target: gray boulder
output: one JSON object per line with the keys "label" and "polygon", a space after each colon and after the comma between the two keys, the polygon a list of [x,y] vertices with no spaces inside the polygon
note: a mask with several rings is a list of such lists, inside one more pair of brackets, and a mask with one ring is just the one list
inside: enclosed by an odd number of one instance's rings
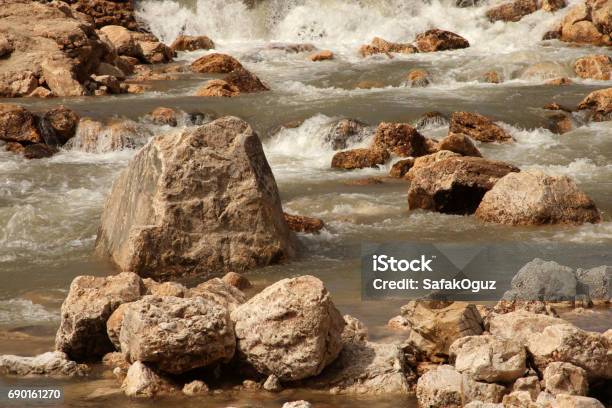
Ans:
{"label": "gray boulder", "polygon": [[612,296],[612,267],[608,266],[602,266],[589,269],[579,269],[576,271],[576,275],[581,291],[588,295],[589,298],[595,302],[609,302]]}
{"label": "gray boulder", "polygon": [[504,294],[503,300],[511,301],[515,300],[524,301],[536,300],[541,301],[559,301],[574,300],[576,297],[577,282],[576,277],[572,268],[561,265],[553,261],[547,261],[537,258],[523,266],[513,278],[511,284],[511,290]]}

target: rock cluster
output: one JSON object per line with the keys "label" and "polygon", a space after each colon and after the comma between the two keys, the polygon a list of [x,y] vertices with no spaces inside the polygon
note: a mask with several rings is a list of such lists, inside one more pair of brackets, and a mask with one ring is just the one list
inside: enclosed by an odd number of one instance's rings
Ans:
{"label": "rock cluster", "polygon": [[201,88],[196,91],[196,96],[211,97],[230,97],[237,96],[242,93],[253,93],[257,92],[268,91],[269,87],[262,82],[257,76],[245,69],[239,61],[232,57],[225,54],[214,53],[203,56],[191,64],[191,70],[198,73],[225,73],[227,75],[221,79],[215,79],[207,81]]}
{"label": "rock cluster", "polygon": [[612,120],[612,88],[607,88],[605,89],[597,90],[590,93],[582,100],[578,106],[578,110],[589,110],[594,121],[607,121]]}
{"label": "rock cluster", "polygon": [[391,57],[391,53],[410,54],[418,52],[431,52],[460,49],[469,47],[469,42],[464,38],[457,34],[451,32],[438,29],[431,29],[416,36],[414,44],[406,43],[396,43],[387,41],[379,37],[375,37],[370,43],[360,47],[359,52],[362,57],[366,57],[377,54],[385,54]]}
{"label": "rock cluster", "polygon": [[587,0],[582,3],[574,5],[565,16],[561,22],[558,36],[562,41],[574,43],[586,44],[590,44],[598,46],[608,46],[612,44],[611,36],[612,32],[612,15],[610,12],[611,0]]}

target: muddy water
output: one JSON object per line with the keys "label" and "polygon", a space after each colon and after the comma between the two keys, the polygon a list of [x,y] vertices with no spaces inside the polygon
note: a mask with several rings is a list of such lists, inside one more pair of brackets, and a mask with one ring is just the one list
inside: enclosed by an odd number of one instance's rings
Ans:
{"label": "muddy water", "polygon": [[[26,106],[39,112],[62,102],[83,115],[105,121],[118,116],[140,121],[145,114],[160,105],[192,112],[203,112],[212,117],[230,114],[244,118],[259,132],[288,212],[324,218],[328,229],[316,237],[300,236],[303,247],[298,259],[287,264],[254,271],[249,276],[259,288],[283,277],[310,274],[322,277],[340,309],[363,320],[375,340],[390,341],[394,335],[384,328],[386,321],[397,313],[402,301],[364,302],[360,300],[359,252],[362,242],[414,241],[427,242],[514,242],[612,244],[612,127],[609,122],[585,124],[575,113],[576,130],[559,137],[546,130],[549,113],[541,107],[550,102],[573,106],[592,90],[612,86],[612,81],[586,81],[575,77],[570,66],[577,57],[609,50],[570,47],[557,42],[537,41],[563,11],[554,16],[539,12],[518,23],[489,23],[482,17],[486,6],[463,10],[442,2],[358,1],[266,1],[251,11],[236,1],[199,0],[182,2],[149,0],[140,2],[140,15],[162,39],[169,42],[180,32],[211,35],[219,51],[234,55],[272,87],[271,92],[228,99],[190,97],[208,77],[182,73],[177,80],[154,82],[152,92],[140,95],[54,100],[19,100]],[[350,180],[387,175],[390,166],[346,173],[329,168],[333,151],[324,144],[324,135],[333,121],[347,116],[374,125],[381,121],[413,122],[424,112],[437,111],[447,115],[458,110],[478,111],[497,120],[517,141],[512,144],[478,145],[485,157],[508,161],[524,169],[537,168],[549,173],[572,176],[603,211],[604,223],[577,227],[513,228],[484,224],[469,216],[454,216],[407,210],[406,183],[390,180],[374,185],[352,185]],[[102,155],[65,150],[52,158],[29,162],[0,150],[0,353],[36,354],[52,347],[52,337],[59,320],[59,307],[72,278],[81,274],[106,275],[113,267],[91,255],[104,198],[117,174],[135,153],[130,150]],[[362,59],[355,54],[356,47],[378,34],[390,40],[411,40],[417,32],[434,26],[458,32],[470,40],[472,47],[460,51]],[[279,402],[303,396],[321,406],[370,406],[373,402],[315,394],[270,396],[227,393],[204,400],[207,406],[279,406]],[[94,389],[111,385],[102,378],[99,383],[65,383],[68,396],[65,406],[150,406],[149,402],[129,402],[120,396],[87,397]],[[271,42],[307,41],[336,52],[336,61],[311,63],[304,54],[289,54],[266,47]],[[535,63],[545,63],[552,76],[571,76],[575,84],[561,87],[543,85],[544,77],[525,77],[524,70]],[[612,315],[606,311],[568,317],[585,328],[601,331],[611,327]],[[428,69],[433,79],[431,87],[416,90],[403,85],[405,75],[412,68]],[[597,267],[596,260],[579,253],[566,255],[572,266]],[[498,86],[481,82],[482,74],[497,69],[506,81]],[[427,137],[442,137],[449,130],[443,125],[422,130]],[[355,88],[360,81],[382,82],[382,88],[365,90]],[[188,63],[206,52],[180,53],[179,63]],[[375,399],[376,407],[398,406],[398,399]],[[280,129],[282,123],[304,121],[298,128]],[[147,125],[155,135],[171,129]],[[180,401],[181,406],[196,406],[201,400]],[[177,402],[161,402],[171,407]]]}

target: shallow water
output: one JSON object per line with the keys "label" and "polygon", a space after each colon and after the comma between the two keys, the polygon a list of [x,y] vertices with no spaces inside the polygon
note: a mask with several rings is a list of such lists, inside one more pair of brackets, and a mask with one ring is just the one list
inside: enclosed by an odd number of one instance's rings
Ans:
{"label": "shallow water", "polygon": [[[155,81],[152,92],[141,95],[18,101],[38,112],[62,102],[83,115],[104,121],[116,116],[139,120],[158,105],[218,116],[230,114],[244,118],[258,131],[279,186],[285,211],[324,218],[328,229],[318,236],[299,236],[304,248],[296,261],[251,272],[249,276],[260,288],[282,277],[310,274],[322,277],[341,311],[363,319],[374,339],[389,340],[392,335],[383,325],[399,311],[402,301],[360,302],[359,254],[362,242],[414,241],[427,242],[550,242],[612,244],[612,127],[609,122],[586,124],[575,114],[577,129],[560,136],[546,130],[549,112],[541,108],[550,101],[573,107],[591,90],[612,86],[612,81],[591,81],[575,78],[571,64],[579,56],[610,51],[588,47],[573,47],[554,41],[542,42],[538,40],[567,9],[552,15],[539,11],[517,23],[490,23],[483,17],[487,6],[461,9],[439,1],[309,0],[297,1],[267,0],[251,11],[237,0],[141,0],[139,15],[163,41],[171,42],[179,32],[208,35],[216,41],[218,51],[233,54],[270,86],[271,92],[228,99],[190,97],[208,77],[182,73],[176,81]],[[478,145],[485,157],[511,162],[524,169],[538,168],[548,173],[570,175],[594,200],[603,213],[604,223],[577,227],[514,228],[484,224],[471,217],[407,211],[406,183],[387,179],[381,185],[351,186],[350,180],[387,175],[389,167],[346,172],[329,169],[333,151],[324,144],[324,134],[334,120],[353,117],[374,126],[381,121],[411,122],[427,111],[438,111],[446,115],[458,110],[477,111],[495,119],[516,138],[516,143]],[[106,275],[113,269],[107,262],[92,256],[100,212],[113,180],[134,154],[132,150],[98,155],[66,150],[49,159],[26,161],[0,149],[0,322],[0,331],[12,330],[14,334],[0,337],[0,353],[36,354],[52,346],[52,335],[59,320],[59,307],[72,278],[81,274]],[[360,58],[355,50],[376,35],[392,40],[411,41],[417,33],[433,27],[451,30],[465,36],[473,46],[464,50],[404,56]],[[270,42],[310,42],[337,55],[334,61],[311,63],[304,54],[291,54],[266,48]],[[575,81],[573,85],[560,87],[543,85],[544,77],[521,78],[527,66],[542,62],[554,65],[554,71]],[[75,396],[66,406],[103,406],[112,402],[122,406],[144,406],[148,403],[127,402],[121,397],[85,401],[84,385],[68,383]],[[278,406],[280,399],[258,400],[267,397],[242,395],[206,400],[207,405]],[[431,87],[419,89],[403,86],[405,74],[412,68],[425,68],[434,77]],[[307,395],[320,406],[367,406],[370,401]],[[610,313],[577,320],[588,329],[603,331],[612,325]],[[489,70],[499,70],[506,82],[496,85],[481,83],[481,77]],[[443,137],[448,129],[442,126],[422,130],[427,137]],[[384,87],[376,89],[355,89],[360,81],[380,81]],[[178,60],[187,63],[206,53],[201,51],[180,54]],[[397,400],[377,399],[376,407],[397,406]],[[304,122],[298,128],[284,129],[279,126],[297,120]],[[147,125],[155,134],[170,130]],[[575,262],[585,262],[578,253]],[[198,402],[184,402],[187,407]]]}

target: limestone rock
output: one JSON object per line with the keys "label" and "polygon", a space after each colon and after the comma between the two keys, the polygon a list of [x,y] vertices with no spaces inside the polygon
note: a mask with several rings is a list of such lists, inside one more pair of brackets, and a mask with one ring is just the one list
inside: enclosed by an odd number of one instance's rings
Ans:
{"label": "limestone rock", "polygon": [[140,27],[135,18],[133,0],[80,0],[74,1],[67,1],[75,11],[82,13],[90,17],[93,21],[96,27],[99,28],[108,25],[118,25],[123,26],[131,30],[135,30]]}
{"label": "limestone rock", "polygon": [[607,55],[599,54],[601,55],[593,55],[580,58],[575,61],[574,66],[574,71],[579,77],[587,79],[604,80],[610,80],[612,77],[612,58]]}
{"label": "limestone rock", "polygon": [[198,380],[194,380],[184,385],[182,391],[185,395],[190,396],[204,395],[208,394],[209,390],[207,384],[202,381]]}
{"label": "limestone rock", "polygon": [[513,386],[512,391],[526,391],[530,393],[531,400],[536,401],[541,391],[540,379],[536,376],[530,376],[526,377],[518,378],[515,382]]}
{"label": "limestone rock", "polygon": [[381,122],[377,128],[373,145],[376,149],[387,150],[396,155],[403,157],[417,157],[427,154],[427,148],[425,139],[415,128],[408,124],[404,123],[395,123]]}
{"label": "limestone rock", "polygon": [[412,180],[414,174],[416,173],[417,169],[429,166],[437,162],[453,157],[460,157],[461,155],[457,153],[452,152],[448,150],[438,150],[440,151],[423,156],[414,159],[414,163],[412,167],[406,175],[405,178]]}
{"label": "limestone rock", "polygon": [[484,195],[503,177],[509,173],[519,171],[516,167],[502,162],[492,161],[477,157],[453,157],[435,162],[429,166],[414,168],[410,171],[412,180],[408,194],[409,209],[423,209],[452,214],[470,214],[477,210]]}
{"label": "limestone rock", "polygon": [[186,129],[176,134],[161,135],[151,140],[134,158],[115,182],[103,212],[97,243],[98,251],[110,254],[111,258],[121,269],[134,271],[144,277],[164,278],[197,274],[218,274],[229,271],[240,271],[277,262],[294,254],[294,243],[284,219],[276,184],[257,135],[248,124],[235,117],[225,117],[199,127]]}
{"label": "limestone rock", "polygon": [[583,99],[578,106],[579,111],[580,110],[590,109],[594,114],[594,120],[599,121],[612,120],[612,87],[591,92]]}
{"label": "limestone rock", "polygon": [[362,142],[366,137],[370,135],[370,129],[367,124],[366,124],[354,119],[343,119],[331,125],[324,138],[326,144],[330,144],[333,150],[340,150],[345,149],[350,145]]}
{"label": "limestone rock", "polygon": [[8,142],[31,143],[39,143],[44,142],[40,134],[36,125],[36,118],[32,113],[19,105],[7,104],[0,104],[0,140]]}
{"label": "limestone rock", "polygon": [[246,297],[243,292],[220,278],[214,278],[188,290],[188,297],[202,297],[215,303],[229,310],[230,313],[246,301]]}
{"label": "limestone rock", "polygon": [[69,360],[67,354],[60,351],[48,352],[32,357],[24,357],[12,355],[0,355],[0,374],[11,376],[36,376],[59,377],[66,377],[83,376],[87,374],[89,369],[86,365],[77,363]]}
{"label": "limestone rock", "polygon": [[95,359],[114,349],[107,335],[106,328],[106,322],[113,312],[123,303],[135,301],[143,294],[143,283],[135,273],[125,272],[115,275],[106,277],[78,276],[71,283],[69,292],[61,307],[61,323],[56,335],[55,344],[57,350],[65,352],[69,357],[78,361]]}
{"label": "limestone rock", "polygon": [[318,218],[308,217],[297,215],[293,215],[285,213],[285,218],[287,222],[288,226],[291,231],[303,233],[316,234],[320,232],[325,226],[324,222]]}
{"label": "limestone rock", "polygon": [[457,34],[451,32],[438,29],[432,29],[417,35],[415,41],[416,46],[420,52],[433,52],[458,49],[466,48],[470,46],[469,42],[464,38]]}
{"label": "limestone rock", "polygon": [[371,167],[375,168],[386,163],[389,160],[390,156],[387,150],[359,148],[336,153],[332,159],[331,167],[334,168],[349,170]]}
{"label": "limestone rock", "polygon": [[459,154],[463,156],[467,156],[482,157],[482,155],[469,136],[462,134],[451,133],[439,142],[439,149],[444,150],[451,151]]}
{"label": "limestone rock", "polygon": [[232,312],[231,316],[235,324],[238,350],[243,357],[260,372],[267,375],[274,374],[282,381],[293,381],[317,375],[338,356],[342,348],[341,335],[345,322],[333,303],[329,294],[319,279],[311,276],[304,276],[296,278],[282,280],[268,287]]}
{"label": "limestone rock", "polygon": [[599,401],[597,399],[583,396],[576,396],[564,394],[559,394],[561,395],[557,395],[553,403],[553,408],[605,408],[603,404]]}
{"label": "limestone rock", "polygon": [[173,42],[170,47],[173,51],[186,51],[207,50],[215,48],[214,42],[210,38],[206,36],[179,35]]}
{"label": "limestone rock", "polygon": [[235,338],[228,310],[213,301],[200,297],[186,298],[146,296],[140,300],[129,304],[125,309],[119,337],[122,351],[131,362],[141,361],[152,365],[167,373],[179,374],[197,368],[228,361],[233,357],[235,349]]}
{"label": "limestone rock", "polygon": [[490,142],[507,142],[512,140],[511,136],[499,126],[494,123],[488,118],[480,114],[468,112],[454,112],[451,117],[449,132],[464,134],[478,141],[487,143]]}
{"label": "limestone rock", "polygon": [[174,51],[169,47],[158,41],[142,40],[137,42],[142,52],[143,57],[144,61],[150,64],[154,64],[167,63],[172,61],[174,56]]}
{"label": "limestone rock", "polygon": [[191,70],[198,73],[229,73],[239,68],[242,68],[242,64],[234,58],[225,54],[214,53],[212,54],[208,54],[198,59],[191,64]]}
{"label": "limestone rock", "polygon": [[195,96],[210,97],[232,97],[236,96],[240,94],[240,90],[235,86],[230,84],[224,80],[211,80],[206,82],[203,86],[196,91]]}
{"label": "limestone rock", "polygon": [[541,314],[537,314],[523,310],[519,310],[512,312],[494,316],[490,319],[489,326],[489,332],[493,335],[500,337],[517,341],[521,344],[526,345],[528,340],[533,334],[542,332],[546,327],[554,325],[567,323],[564,320],[554,317]]}
{"label": "limestone rock", "polygon": [[544,386],[548,392],[554,395],[563,394],[587,396],[588,390],[588,384],[586,372],[585,370],[570,363],[558,362],[552,362],[545,369],[543,375]]}
{"label": "limestone rock", "polygon": [[0,73],[0,96],[12,98],[26,95],[31,96],[39,87],[39,80],[35,74],[31,71],[21,71],[19,72],[14,72]]}
{"label": "limestone rock", "polygon": [[131,365],[123,382],[121,387],[127,396],[141,398],[150,398],[160,395],[171,394],[176,391],[175,386],[165,378],[160,375],[153,369],[139,361]]}
{"label": "limestone rock", "polygon": [[516,22],[520,20],[525,16],[533,13],[538,10],[538,2],[535,0],[517,0],[494,7],[490,9],[486,12],[486,15],[491,22],[499,21],[510,22]]}
{"label": "limestone rock", "polygon": [[597,223],[601,221],[601,216],[595,204],[585,193],[578,189],[575,183],[567,176],[549,176],[539,171],[526,171],[519,173],[511,173],[499,180],[491,190],[485,195],[476,212],[478,218],[485,221],[513,225],[575,224],[592,223]]}
{"label": "limestone rock", "polygon": [[477,381],[506,383],[510,383],[522,376],[526,369],[526,354],[524,346],[514,341],[494,336],[468,336],[457,339],[452,345],[449,350],[451,360],[455,360],[455,369],[460,372],[469,374],[471,378]]}

